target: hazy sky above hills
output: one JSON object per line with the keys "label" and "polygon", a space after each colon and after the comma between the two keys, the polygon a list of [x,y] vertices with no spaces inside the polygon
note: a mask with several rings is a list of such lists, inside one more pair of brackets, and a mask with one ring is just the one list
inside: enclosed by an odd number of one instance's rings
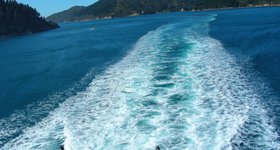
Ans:
{"label": "hazy sky above hills", "polygon": [[87,6],[91,4],[92,4],[98,0],[16,0],[20,3],[22,3],[30,5],[32,7],[37,9],[37,11],[39,11],[42,16],[46,16],[45,17],[57,12],[59,12],[70,8],[74,6]]}

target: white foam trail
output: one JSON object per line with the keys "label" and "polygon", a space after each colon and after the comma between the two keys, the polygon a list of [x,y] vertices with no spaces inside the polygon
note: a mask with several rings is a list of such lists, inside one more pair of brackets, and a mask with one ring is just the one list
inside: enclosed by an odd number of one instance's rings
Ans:
{"label": "white foam trail", "polygon": [[[107,146],[107,148],[125,144],[130,141],[134,142],[137,139],[145,140],[145,135],[132,138],[131,134],[125,132],[114,135],[115,130],[121,130],[118,128],[122,128],[124,120],[128,114],[127,111],[127,103],[132,103],[128,105],[134,106],[133,101],[129,101],[130,93],[136,93],[139,98],[144,96],[146,91],[140,91],[144,89],[131,88],[134,86],[144,87],[149,85],[149,69],[146,68],[144,63],[137,63],[139,62],[143,62],[143,59],[150,59],[144,55],[150,55],[144,50],[149,48],[152,53],[153,49],[153,40],[157,40],[160,29],[156,31],[152,32],[140,39],[131,53],[119,63],[113,66],[109,69],[101,76],[97,77],[91,84],[89,88],[84,92],[79,93],[75,96],[70,98],[63,103],[45,119],[33,127],[26,129],[22,135],[6,144],[3,148],[6,149],[47,149],[52,146],[60,146],[54,143],[57,141],[64,141],[66,149],[101,149]],[[121,136],[112,140],[111,140],[109,136]],[[130,147],[140,146],[135,143],[135,145],[130,145]],[[106,145],[106,142],[110,142],[110,145]],[[122,136],[121,134],[127,134]]]}
{"label": "white foam trail", "polygon": [[25,129],[31,126],[32,126],[43,118],[47,116],[53,110],[62,102],[68,97],[70,97],[76,94],[75,91],[79,91],[80,89],[86,85],[91,82],[94,77],[95,71],[93,68],[92,71],[91,71],[71,88],[61,92],[55,93],[42,100],[35,103],[29,105],[23,110],[17,111],[15,112],[10,116],[6,118],[1,118],[0,121],[0,147],[7,141],[16,135],[19,134]]}
{"label": "white foam trail", "polygon": [[262,145],[266,148],[275,149],[280,146],[276,139],[278,135],[274,132],[274,128],[266,114],[265,110],[259,102],[263,100],[254,89],[259,87],[254,87],[247,81],[248,77],[241,72],[241,68],[237,63],[234,57],[227,53],[219,42],[207,35],[207,31],[209,19],[205,16],[189,29],[182,24],[173,24],[161,27],[147,34],[140,39],[130,53],[118,63],[112,66],[101,75],[95,78],[87,89],[68,99],[47,117],[34,126],[26,129],[23,134],[6,144],[2,149],[16,150],[21,149],[58,149],[60,144],[64,143],[66,150],[113,149],[143,149],[152,150],[157,144],[163,149],[192,149],[196,150],[215,149],[233,149],[239,146],[232,145],[245,140],[238,134],[242,131],[248,132],[255,131],[254,128],[246,127],[247,122],[255,122],[258,128],[257,132],[261,135],[256,142],[256,146]]}
{"label": "white foam trail", "polygon": [[[261,93],[257,93],[256,88],[263,88],[263,92],[268,92],[268,89],[264,88],[262,83],[258,83],[257,86],[250,83],[247,76],[241,71],[242,69],[233,56],[226,52],[220,42],[208,36],[202,36],[189,30],[191,37],[187,35],[186,39],[194,45],[186,60],[186,67],[181,68],[189,75],[192,80],[192,89],[195,94],[193,104],[195,112],[192,116],[187,118],[188,121],[191,126],[188,133],[193,138],[194,144],[189,146],[189,149],[240,149],[244,148],[255,149],[278,149],[280,145],[277,141],[278,136],[272,124],[272,120],[268,117],[267,112],[261,104],[266,100],[261,97]],[[246,142],[239,133],[243,130],[243,134],[249,134],[255,130],[249,127],[244,130],[244,124],[250,122],[252,123],[252,118],[256,120],[253,121],[260,129],[256,132],[260,135],[255,143],[250,145],[231,145],[236,141],[238,144]],[[253,136],[248,138],[250,138],[254,140]]]}

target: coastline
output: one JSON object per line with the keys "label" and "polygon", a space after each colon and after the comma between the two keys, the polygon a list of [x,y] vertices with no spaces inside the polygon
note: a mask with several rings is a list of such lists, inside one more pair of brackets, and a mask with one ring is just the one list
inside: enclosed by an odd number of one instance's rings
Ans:
{"label": "coastline", "polygon": [[57,26],[57,27],[49,29],[44,30],[37,32],[33,32],[19,33],[12,34],[6,35],[0,35],[0,40],[13,37],[23,36],[32,35],[40,33],[46,32],[60,28],[60,26]]}
{"label": "coastline", "polygon": [[66,23],[83,22],[99,20],[104,20],[118,18],[131,17],[147,15],[151,15],[155,14],[166,13],[185,12],[198,12],[211,11],[215,11],[232,10],[244,9],[257,8],[263,8],[276,7],[280,7],[280,4],[272,4],[274,5],[268,4],[264,4],[266,5],[255,5],[244,7],[227,7],[217,8],[199,9],[188,10],[174,11],[164,11],[152,13],[145,14],[133,13],[126,16],[116,17],[110,16],[98,17],[90,19],[84,19],[72,21],[65,21],[60,23]]}
{"label": "coastline", "polygon": [[[213,8],[208,9],[194,10],[190,10],[196,12],[196,11],[200,12],[198,11],[215,11],[224,10],[228,10],[243,9],[258,8],[263,8],[276,7],[280,7],[280,4],[275,4],[277,5],[257,5],[245,7],[227,7],[219,8],[211,9]],[[190,11],[186,11],[184,12],[188,12]]]}

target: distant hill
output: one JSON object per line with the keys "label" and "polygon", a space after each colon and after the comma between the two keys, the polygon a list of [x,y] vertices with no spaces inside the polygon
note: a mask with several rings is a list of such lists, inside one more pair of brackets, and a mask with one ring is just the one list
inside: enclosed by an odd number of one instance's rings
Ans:
{"label": "distant hill", "polygon": [[54,14],[48,17],[47,16],[47,20],[58,22],[66,22],[75,21],[88,20],[109,17],[109,18],[114,17],[120,17],[134,15],[146,14],[150,14],[160,12],[169,12],[178,11],[185,10],[183,11],[193,10],[214,9],[221,8],[236,7],[234,8],[241,7],[265,6],[280,4],[280,0],[99,0],[99,1],[87,7],[74,7],[62,12]]}
{"label": "distant hill", "polygon": [[51,22],[47,22],[44,18],[40,17],[40,15],[36,10],[32,8],[27,5],[20,4],[13,0],[0,0],[0,37],[3,37],[17,35],[28,34],[35,33],[57,28],[59,26],[55,23]]}
{"label": "distant hill", "polygon": [[111,17],[114,13],[114,9],[116,8],[117,4],[117,0],[100,0],[95,3],[87,7],[77,6],[71,8],[65,11],[51,15],[52,16],[47,17],[47,20],[57,22],[67,22],[85,20],[94,19],[108,17],[106,16]]}

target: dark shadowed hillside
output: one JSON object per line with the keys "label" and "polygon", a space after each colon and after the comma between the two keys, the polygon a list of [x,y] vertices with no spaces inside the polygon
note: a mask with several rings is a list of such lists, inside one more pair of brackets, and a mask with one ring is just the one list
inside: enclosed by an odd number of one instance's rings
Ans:
{"label": "dark shadowed hillside", "polygon": [[4,1],[5,0],[0,0],[0,37],[10,36],[15,35],[28,34],[40,32],[45,31],[59,27],[56,23],[48,22],[43,18],[39,16],[41,15],[35,10],[27,5],[20,4],[15,1],[10,0]]}
{"label": "dark shadowed hillside", "polygon": [[275,5],[280,3],[280,0],[100,0],[97,2],[87,7],[74,7],[68,10],[67,10],[50,16],[46,19],[58,22],[62,22],[77,21],[93,19],[109,17],[109,18],[114,17],[119,17],[133,15],[145,14],[149,14],[168,11],[168,12],[177,11],[182,11],[210,9],[224,8],[233,7],[246,7],[268,5]]}

